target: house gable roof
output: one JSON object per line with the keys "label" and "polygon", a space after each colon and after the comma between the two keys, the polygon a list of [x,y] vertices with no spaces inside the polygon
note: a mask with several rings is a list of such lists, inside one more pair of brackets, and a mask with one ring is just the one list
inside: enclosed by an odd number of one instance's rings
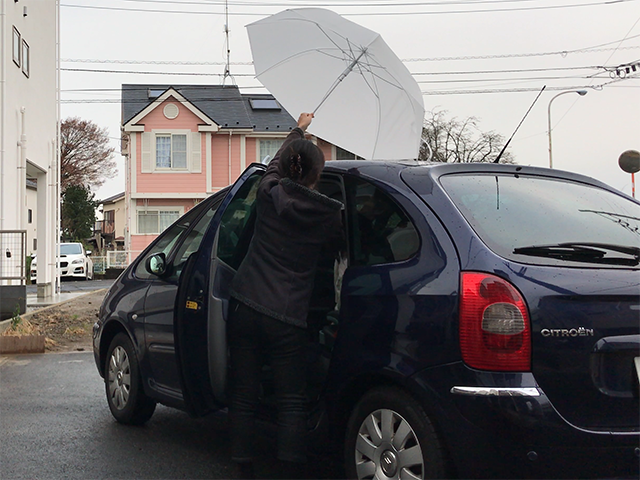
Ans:
{"label": "house gable roof", "polygon": [[[195,108],[210,121],[214,122],[219,127],[225,129],[251,129],[256,133],[267,133],[288,132],[296,126],[296,121],[283,109],[253,109],[249,100],[253,99],[270,100],[274,98],[271,94],[241,94],[237,86],[233,85],[174,85],[122,84],[122,125],[133,125],[161,103],[160,98],[168,98],[168,91],[181,96],[185,106]],[[149,98],[150,90],[159,90],[163,92],[159,98]]]}
{"label": "house gable roof", "polygon": [[[206,125],[213,128],[214,131],[217,131],[219,127],[205,112],[195,106],[192,102],[172,87],[168,87],[161,94],[153,98],[148,98],[148,103],[143,109],[136,114],[129,120],[123,124],[125,130],[137,124],[152,111],[162,105],[164,101],[172,99],[178,101],[195,115]],[[147,97],[149,97],[151,89],[146,89],[147,93]],[[156,91],[160,89],[152,89]]]}
{"label": "house gable roof", "polygon": [[104,205],[108,204],[112,204],[117,202],[125,197],[125,192],[122,192],[107,198],[98,203]]}

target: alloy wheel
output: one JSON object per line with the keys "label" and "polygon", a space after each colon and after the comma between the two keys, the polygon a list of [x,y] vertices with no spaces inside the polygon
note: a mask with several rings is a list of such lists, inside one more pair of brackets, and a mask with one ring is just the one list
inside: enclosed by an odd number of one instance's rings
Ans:
{"label": "alloy wheel", "polygon": [[358,479],[423,479],[424,463],[422,451],[419,440],[410,424],[398,413],[389,409],[381,409],[373,412],[364,419],[359,430],[355,450],[356,468]]}

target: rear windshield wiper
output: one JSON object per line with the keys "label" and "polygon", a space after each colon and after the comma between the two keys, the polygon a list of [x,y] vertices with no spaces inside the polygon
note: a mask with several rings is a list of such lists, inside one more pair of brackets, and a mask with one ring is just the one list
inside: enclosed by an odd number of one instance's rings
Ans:
{"label": "rear windshield wiper", "polygon": [[[596,243],[590,243],[569,242],[549,245],[537,245],[515,248],[512,253],[516,254],[552,258],[569,261],[630,266],[637,266],[640,262],[640,248],[628,246]],[[611,252],[624,254],[626,256],[611,256]]]}

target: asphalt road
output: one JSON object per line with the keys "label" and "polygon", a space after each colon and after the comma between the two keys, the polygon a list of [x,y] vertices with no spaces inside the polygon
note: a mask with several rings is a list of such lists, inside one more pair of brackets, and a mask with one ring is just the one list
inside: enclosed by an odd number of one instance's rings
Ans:
{"label": "asphalt road", "polygon": [[[124,426],[117,423],[110,414],[105,398],[103,382],[96,370],[92,353],[75,353],[13,356],[0,357],[0,475],[1,479],[210,479],[237,478],[236,470],[229,458],[227,423],[224,415],[218,414],[202,419],[193,419],[179,411],[159,405],[151,420],[143,427]],[[256,464],[259,478],[279,478],[276,464],[271,461],[273,442],[264,437],[261,460]],[[314,478],[338,478],[336,461],[321,456],[311,458],[310,469]]]}

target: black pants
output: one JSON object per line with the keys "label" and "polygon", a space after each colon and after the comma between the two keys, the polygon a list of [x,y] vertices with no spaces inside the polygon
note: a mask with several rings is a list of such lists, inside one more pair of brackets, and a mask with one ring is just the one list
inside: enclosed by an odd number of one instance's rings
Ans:
{"label": "black pants", "polygon": [[278,424],[277,441],[278,459],[291,462],[306,462],[306,379],[304,361],[304,350],[308,340],[304,329],[283,322],[258,312],[232,298],[230,305],[227,331],[230,354],[230,398],[229,415],[231,431],[231,442],[232,460],[239,462],[248,462],[254,459],[255,415],[259,399],[261,374],[263,359],[268,360],[272,368],[278,409]]}

